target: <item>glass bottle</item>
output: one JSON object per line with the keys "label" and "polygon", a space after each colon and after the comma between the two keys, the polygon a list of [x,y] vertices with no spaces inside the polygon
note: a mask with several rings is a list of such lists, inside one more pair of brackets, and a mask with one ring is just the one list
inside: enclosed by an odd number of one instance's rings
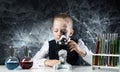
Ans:
{"label": "glass bottle", "polygon": [[29,57],[28,49],[27,46],[24,50],[24,58],[20,61],[20,65],[22,69],[30,69],[32,67],[33,63],[32,59]]}
{"label": "glass bottle", "polygon": [[10,47],[10,55],[5,61],[5,65],[8,69],[12,70],[17,68],[19,65],[19,60],[16,56],[15,58],[14,52],[14,48],[12,47]]}

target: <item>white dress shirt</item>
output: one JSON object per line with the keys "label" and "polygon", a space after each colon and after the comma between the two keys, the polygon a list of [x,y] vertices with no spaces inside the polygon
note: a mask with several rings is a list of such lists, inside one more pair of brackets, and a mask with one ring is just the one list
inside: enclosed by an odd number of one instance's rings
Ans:
{"label": "white dress shirt", "polygon": [[[32,58],[33,59],[33,67],[37,68],[36,67],[44,66],[44,62],[45,62],[45,60],[47,60],[48,59],[48,56],[47,55],[48,55],[48,52],[49,52],[49,42],[48,41],[45,41],[45,43],[43,44],[42,48],[36,53],[36,55]],[[90,50],[88,50],[87,46],[84,43],[81,39],[78,40],[78,46],[79,46],[79,48],[84,49],[86,52],[87,53],[85,57],[83,57],[84,60],[90,64],[92,65],[92,55],[93,53]],[[47,56],[47,57],[46,56]]]}

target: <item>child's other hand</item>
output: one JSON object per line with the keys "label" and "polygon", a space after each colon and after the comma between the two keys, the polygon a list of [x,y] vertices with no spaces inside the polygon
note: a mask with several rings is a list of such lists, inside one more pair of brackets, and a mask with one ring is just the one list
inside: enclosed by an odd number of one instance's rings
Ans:
{"label": "child's other hand", "polygon": [[86,51],[80,48],[79,47],[77,43],[75,41],[71,40],[70,40],[68,44],[70,49],[70,52],[75,51],[80,55],[83,57],[86,56]]}
{"label": "child's other hand", "polygon": [[53,60],[47,60],[44,62],[46,67],[47,66],[53,67],[54,65],[59,63],[59,60],[55,59]]}
{"label": "child's other hand", "polygon": [[75,51],[77,52],[78,51],[78,47],[77,43],[72,40],[71,39],[68,43],[70,51],[70,52]]}

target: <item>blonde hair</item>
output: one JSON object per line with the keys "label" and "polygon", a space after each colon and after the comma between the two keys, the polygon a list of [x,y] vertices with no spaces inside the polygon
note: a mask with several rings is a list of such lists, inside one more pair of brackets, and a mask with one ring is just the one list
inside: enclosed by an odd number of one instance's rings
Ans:
{"label": "blonde hair", "polygon": [[73,29],[73,20],[71,16],[66,13],[60,13],[56,15],[55,15],[52,21],[52,25],[53,24],[55,19],[57,18],[61,18],[68,22],[70,22],[70,28]]}

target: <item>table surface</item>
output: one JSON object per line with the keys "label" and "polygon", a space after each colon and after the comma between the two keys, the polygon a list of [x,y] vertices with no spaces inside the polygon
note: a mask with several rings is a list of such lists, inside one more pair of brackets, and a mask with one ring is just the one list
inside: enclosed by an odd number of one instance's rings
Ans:
{"label": "table surface", "polygon": [[105,69],[107,68],[103,69],[98,69],[98,68],[93,70],[92,67],[93,66],[72,66],[72,70],[65,70],[59,69],[61,70],[55,70],[51,67],[41,67],[37,68],[25,69],[21,69],[19,66],[17,69],[13,70],[8,70],[5,65],[0,65],[0,72],[120,72],[120,70],[118,69],[107,69],[109,68]]}

